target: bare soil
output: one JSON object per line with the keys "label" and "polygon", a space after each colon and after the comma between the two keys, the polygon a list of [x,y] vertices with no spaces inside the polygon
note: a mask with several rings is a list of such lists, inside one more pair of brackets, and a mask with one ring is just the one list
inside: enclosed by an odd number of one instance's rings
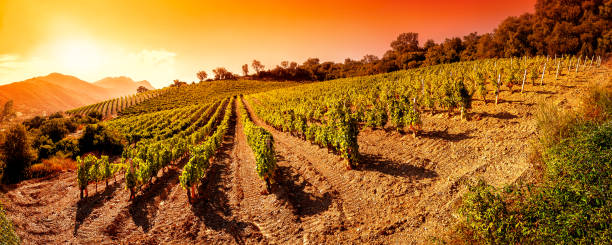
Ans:
{"label": "bare soil", "polygon": [[251,119],[271,132],[274,137],[279,168],[278,183],[271,194],[266,194],[264,182],[256,175],[254,157],[247,143],[237,110],[232,117],[230,129],[216,158],[199,189],[200,196],[193,204],[188,202],[186,193],[177,181],[184,161],[161,173],[130,202],[122,175],[105,187],[104,183],[89,186],[90,197],[80,202],[75,171],[65,172],[44,178],[25,181],[16,185],[1,187],[0,199],[24,244],[188,244],[192,243],[235,244],[252,244],[391,243],[414,244],[432,243],[435,237],[442,237],[458,220],[455,212],[469,183],[480,178],[498,187],[521,181],[531,181],[534,165],[529,162],[532,142],[535,138],[534,114],[542,101],[550,101],[561,107],[577,106],[577,99],[593,82],[607,82],[610,78],[610,68],[600,68],[577,77],[571,76],[543,86],[526,85],[526,93],[502,91],[499,105],[494,105],[492,94],[487,105],[481,99],[474,102],[469,121],[460,120],[458,115],[425,112],[423,116],[423,130],[418,137],[393,131],[365,129],[359,133],[360,152],[363,158],[357,170],[347,170],[341,158],[315,145],[269,127],[247,106]]}

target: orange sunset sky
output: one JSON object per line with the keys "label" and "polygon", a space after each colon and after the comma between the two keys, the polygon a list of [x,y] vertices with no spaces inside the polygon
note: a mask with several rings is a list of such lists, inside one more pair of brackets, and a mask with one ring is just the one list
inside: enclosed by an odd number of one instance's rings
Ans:
{"label": "orange sunset sky", "polygon": [[403,32],[419,32],[421,42],[431,38],[438,42],[448,37],[463,36],[471,32],[490,32],[506,17],[534,11],[535,0],[475,0],[453,1],[448,0],[362,1],[279,1],[271,0],[249,1],[141,1],[119,0],[92,1],[84,0],[0,0],[0,85],[54,72],[69,74],[92,82],[108,76],[126,75],[136,80],[148,80],[157,88],[165,86],[176,78],[190,82],[196,80],[195,73],[199,70],[206,70],[210,77],[212,69],[221,66],[241,75],[240,66],[257,58],[269,69],[284,60],[302,62],[309,57],[317,57],[324,61],[342,62],[345,58],[361,59],[366,53],[381,56],[389,47],[390,42]]}

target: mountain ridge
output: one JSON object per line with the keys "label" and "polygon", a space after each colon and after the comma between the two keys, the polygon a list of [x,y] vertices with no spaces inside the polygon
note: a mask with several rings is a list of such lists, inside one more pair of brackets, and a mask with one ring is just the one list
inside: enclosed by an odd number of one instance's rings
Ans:
{"label": "mountain ridge", "polygon": [[3,85],[0,85],[0,103],[3,104],[9,100],[13,100],[15,111],[18,112],[18,117],[24,118],[36,115],[46,115],[54,112],[67,110],[113,98],[120,97],[136,93],[136,89],[142,85],[149,89],[155,89],[149,82],[145,80],[137,82],[126,76],[114,77],[107,77],[95,82],[89,82],[78,78],[74,76],[55,72],[44,76],[40,76],[24,80]]}

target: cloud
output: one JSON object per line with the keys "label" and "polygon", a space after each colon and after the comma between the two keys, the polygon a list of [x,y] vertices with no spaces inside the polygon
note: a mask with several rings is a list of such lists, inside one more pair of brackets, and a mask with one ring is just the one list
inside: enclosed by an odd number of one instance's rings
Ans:
{"label": "cloud", "polygon": [[163,50],[143,50],[137,53],[133,53],[129,54],[130,59],[135,59],[140,62],[147,65],[164,66],[170,65],[174,65],[175,61],[176,53]]}
{"label": "cloud", "polygon": [[10,54],[0,54],[0,73],[8,73],[17,69],[24,67],[26,64],[26,62],[22,61],[18,55]]}

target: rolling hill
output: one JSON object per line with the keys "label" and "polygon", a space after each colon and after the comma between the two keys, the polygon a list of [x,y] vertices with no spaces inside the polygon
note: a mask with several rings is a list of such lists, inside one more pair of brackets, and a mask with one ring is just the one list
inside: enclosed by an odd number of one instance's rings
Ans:
{"label": "rolling hill", "polygon": [[136,91],[138,87],[143,86],[150,90],[155,89],[149,82],[145,80],[137,82],[128,77],[121,76],[119,77],[108,77],[100,80],[93,83],[95,85],[106,89],[115,97],[125,96],[126,95],[133,94],[133,91]]}
{"label": "rolling hill", "polygon": [[73,76],[56,73],[52,73],[46,76],[37,77],[22,81],[0,86],[0,103],[4,103],[9,100],[14,100],[15,110],[23,117],[27,117],[35,115],[52,113],[58,111],[66,110],[116,97],[134,94],[139,86],[144,86],[150,89],[154,89],[147,81],[135,82],[131,79],[126,77],[108,78],[92,83],[85,81]]}

